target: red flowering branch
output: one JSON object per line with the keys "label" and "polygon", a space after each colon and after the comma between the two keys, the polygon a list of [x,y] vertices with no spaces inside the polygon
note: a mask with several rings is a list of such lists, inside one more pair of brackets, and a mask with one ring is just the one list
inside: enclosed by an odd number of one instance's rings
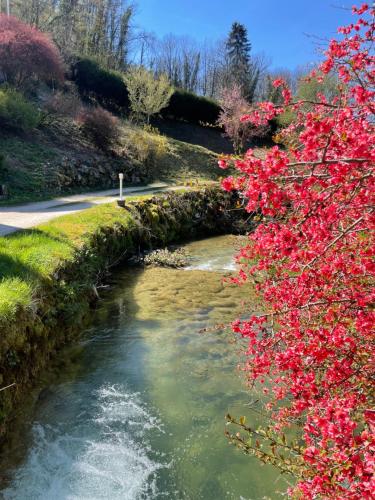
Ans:
{"label": "red flowering branch", "polygon": [[[261,434],[266,443],[259,443],[259,433],[229,417],[229,423],[238,425],[241,431],[229,437],[243,450],[296,475],[296,485],[288,491],[292,496],[305,499],[372,499],[375,489],[374,477],[375,425],[374,395],[375,365],[374,309],[375,297],[374,228],[375,98],[374,11],[365,4],[353,10],[355,22],[338,30],[342,38],[330,41],[324,62],[309,78],[321,79],[330,72],[337,78],[336,96],[330,101],[319,95],[317,101],[293,101],[290,91],[281,79],[273,83],[281,88],[285,104],[261,103],[241,120],[261,126],[287,109],[292,109],[297,119],[280,135],[289,148],[274,147],[261,159],[250,149],[242,158],[224,159],[219,162],[222,169],[233,163],[240,175],[227,177],[222,183],[225,190],[237,189],[244,199],[246,211],[259,213],[264,220],[252,234],[238,256],[240,267],[237,283],[253,279],[264,300],[266,313],[235,322],[232,329],[248,340],[247,359],[244,369],[251,384],[262,384],[269,398],[267,406],[271,424]],[[301,441],[298,446],[288,444],[283,432],[292,426]]]}

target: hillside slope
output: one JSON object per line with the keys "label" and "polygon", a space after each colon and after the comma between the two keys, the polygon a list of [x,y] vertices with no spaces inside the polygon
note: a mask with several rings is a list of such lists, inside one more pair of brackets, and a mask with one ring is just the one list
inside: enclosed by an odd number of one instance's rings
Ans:
{"label": "hillside slope", "polygon": [[[17,134],[0,130],[0,153],[5,160],[0,168],[0,184],[5,186],[8,196],[2,199],[2,203],[33,200],[47,198],[55,195],[95,189],[103,189],[116,186],[119,172],[124,172],[127,184],[138,184],[157,180],[173,183],[189,182],[196,179],[209,180],[217,180],[220,172],[217,168],[217,154],[220,150],[220,144],[223,140],[219,131],[193,125],[163,122],[165,132],[169,131],[175,138],[160,134],[157,129],[146,129],[134,125],[126,121],[122,121],[120,142],[115,149],[105,152],[101,150],[87,138],[78,124],[66,118],[58,118],[29,134]],[[213,144],[216,152],[194,143],[194,138],[202,144]],[[187,137],[189,142],[178,140]],[[223,141],[223,153],[227,149]]]}

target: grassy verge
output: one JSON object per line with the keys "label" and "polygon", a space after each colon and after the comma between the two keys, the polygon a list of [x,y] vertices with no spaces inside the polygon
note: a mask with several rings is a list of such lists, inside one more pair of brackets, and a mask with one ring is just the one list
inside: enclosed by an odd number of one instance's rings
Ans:
{"label": "grassy verge", "polygon": [[0,323],[7,319],[12,319],[20,305],[32,304],[34,293],[37,289],[39,284],[53,280],[53,275],[62,264],[65,266],[75,258],[78,251],[88,242],[93,233],[103,227],[110,228],[120,224],[124,229],[129,229],[132,223],[130,214],[121,210],[114,204],[106,204],[72,215],[62,217],[28,231],[22,231],[6,237],[0,238],[0,288]]}

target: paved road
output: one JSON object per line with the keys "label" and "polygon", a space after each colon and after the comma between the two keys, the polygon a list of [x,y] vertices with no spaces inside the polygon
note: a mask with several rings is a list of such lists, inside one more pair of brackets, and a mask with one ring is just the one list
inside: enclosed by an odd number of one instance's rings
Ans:
{"label": "paved road", "polygon": [[[59,216],[81,211],[96,205],[115,201],[118,197],[118,189],[114,189],[104,191],[88,193],[63,197],[43,202],[38,202],[6,207],[0,207],[0,237],[19,230],[29,228],[48,221]],[[163,183],[154,183],[146,186],[129,188],[124,189],[125,196],[132,194],[146,194],[169,190],[175,190],[181,188],[178,186],[169,186]]]}

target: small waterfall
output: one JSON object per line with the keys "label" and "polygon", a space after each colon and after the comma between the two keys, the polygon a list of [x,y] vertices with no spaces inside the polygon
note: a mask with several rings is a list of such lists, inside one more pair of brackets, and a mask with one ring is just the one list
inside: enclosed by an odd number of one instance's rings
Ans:
{"label": "small waterfall", "polygon": [[124,386],[104,386],[92,396],[96,403],[91,419],[87,419],[87,415],[84,410],[73,428],[68,421],[58,426],[35,424],[33,429],[34,437],[34,444],[24,464],[18,470],[10,487],[3,492],[4,500],[85,500],[108,499],[108,492],[111,492],[111,500],[120,500],[156,497],[156,487],[153,478],[156,472],[165,465],[150,458],[150,449],[147,443],[147,432],[150,430],[162,432],[158,419],[152,415],[143,403],[139,394],[129,392]]}

